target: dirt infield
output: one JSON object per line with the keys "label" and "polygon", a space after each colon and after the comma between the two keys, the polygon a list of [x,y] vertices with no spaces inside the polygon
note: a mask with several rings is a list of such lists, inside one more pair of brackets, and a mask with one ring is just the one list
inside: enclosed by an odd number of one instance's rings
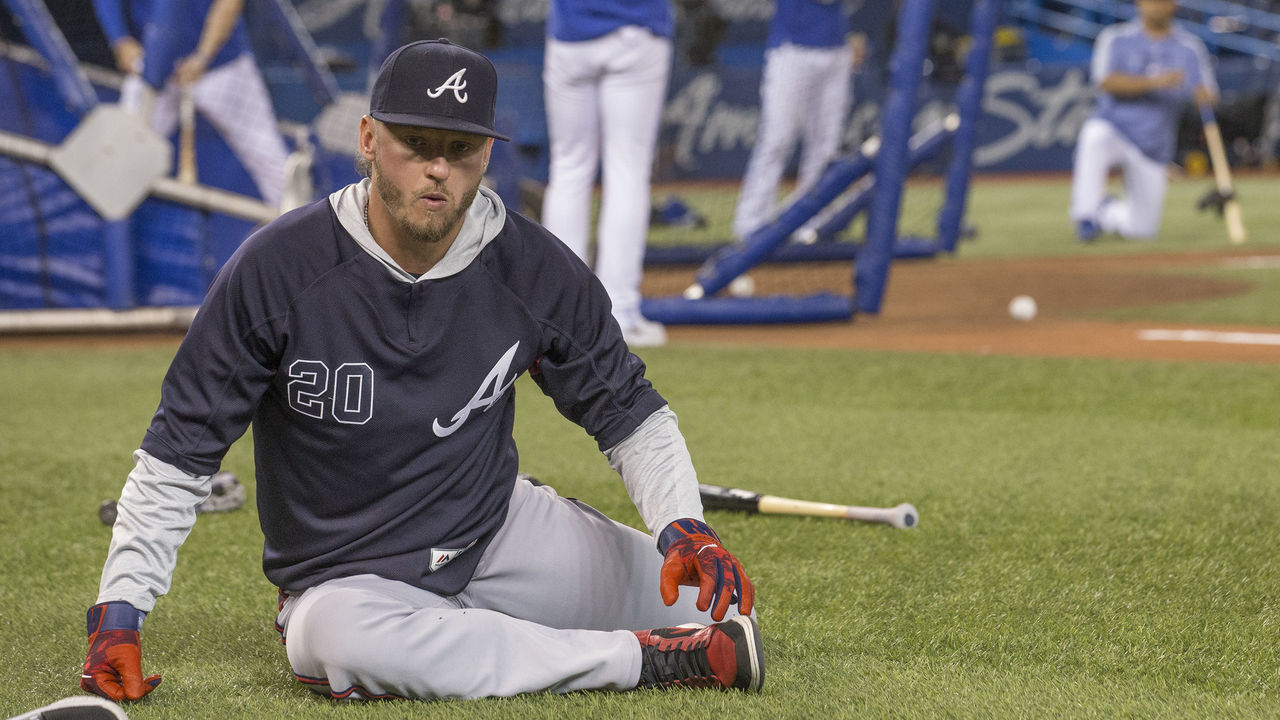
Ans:
{"label": "dirt infield", "polygon": [[[1086,356],[1115,358],[1280,363],[1280,310],[1276,327],[1207,326],[1162,322],[1127,322],[1087,319],[1107,309],[1224,297],[1249,292],[1251,283],[1178,274],[1179,269],[1219,267],[1232,258],[1261,256],[1280,264],[1280,250],[1165,255],[1097,256],[982,261],[945,258],[895,263],[880,315],[860,315],[850,323],[754,326],[674,326],[668,329],[672,343],[867,349],[1056,357]],[[181,336],[171,333],[0,337],[0,347],[175,346]],[[809,286],[849,292],[849,263],[837,263],[815,268],[781,266],[754,271],[758,294],[768,294],[799,280]],[[1140,332],[1152,329],[1260,333],[1265,344],[1141,339]],[[691,268],[650,269],[645,279],[646,295],[678,294],[693,279]],[[1007,302],[1018,293],[1035,296],[1040,314],[1030,322],[1017,322],[1008,316]]]}
{"label": "dirt infield", "polygon": [[[1109,309],[1224,297],[1249,292],[1252,283],[1178,274],[1179,269],[1221,267],[1228,259],[1261,254],[1239,251],[1227,253],[1080,257],[978,261],[943,259],[895,263],[880,315],[860,315],[851,323],[772,326],[671,327],[672,342],[737,344],[1065,357],[1069,356],[1280,363],[1280,345],[1141,339],[1140,332],[1151,329],[1265,333],[1264,342],[1280,341],[1280,327],[1207,326],[1161,322],[1121,322],[1081,318]],[[691,280],[689,270],[653,272],[646,278],[646,293],[674,293]],[[1006,311],[1009,300],[1020,293],[1035,296],[1040,314],[1031,322],[1015,322]],[[777,277],[791,270],[756,271],[758,292],[765,294],[787,279]],[[832,286],[847,285],[848,264],[830,267]],[[1280,262],[1280,253],[1266,251],[1266,260]]]}

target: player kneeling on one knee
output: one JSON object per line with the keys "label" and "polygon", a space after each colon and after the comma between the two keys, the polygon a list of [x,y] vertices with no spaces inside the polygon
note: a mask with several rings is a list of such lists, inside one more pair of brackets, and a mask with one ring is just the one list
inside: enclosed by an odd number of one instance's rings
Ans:
{"label": "player kneeling on one knee", "polygon": [[[481,183],[494,140],[507,140],[492,127],[498,78],[487,58],[444,40],[406,44],[384,62],[357,132],[359,164],[369,177],[277,219],[247,239],[217,275],[164,380],[159,405],[122,492],[97,601],[88,616],[89,646],[80,685],[113,700],[138,700],[160,685],[160,675],[143,676],[139,634],[145,617],[169,587],[178,555],[226,452],[252,423],[264,573],[280,591],[278,625],[291,669],[300,682],[332,698],[462,698],[641,687],[761,688],[764,652],[753,612],[754,588],[741,565],[704,521],[695,471],[674,413],[645,376],[645,364],[629,351],[602,285],[576,255],[543,228],[514,212]],[[526,372],[564,415],[588,431],[619,475],[650,532],[634,530],[517,473],[514,437],[514,381]]]}

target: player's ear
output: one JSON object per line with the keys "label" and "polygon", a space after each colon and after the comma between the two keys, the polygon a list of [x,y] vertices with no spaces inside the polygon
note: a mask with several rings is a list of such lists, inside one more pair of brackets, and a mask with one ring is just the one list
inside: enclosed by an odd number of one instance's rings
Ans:
{"label": "player's ear", "polygon": [[484,149],[483,162],[483,167],[487,170],[490,160],[491,152],[494,142],[494,138],[488,138]]}
{"label": "player's ear", "polygon": [[358,148],[361,155],[367,161],[372,162],[376,153],[375,135],[377,123],[375,119],[367,114],[361,117],[358,136]]}

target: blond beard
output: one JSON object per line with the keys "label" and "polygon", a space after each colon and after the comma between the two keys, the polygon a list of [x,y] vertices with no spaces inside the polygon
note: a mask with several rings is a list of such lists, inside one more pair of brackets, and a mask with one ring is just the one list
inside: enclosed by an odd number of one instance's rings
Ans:
{"label": "blond beard", "polygon": [[[437,218],[429,218],[425,223],[415,223],[408,218],[404,194],[386,179],[375,155],[372,164],[374,172],[373,185],[396,226],[405,237],[426,244],[435,244],[454,235],[462,223],[478,191],[478,183],[464,195],[463,201]],[[452,198],[446,189],[442,186],[432,191],[443,193]]]}

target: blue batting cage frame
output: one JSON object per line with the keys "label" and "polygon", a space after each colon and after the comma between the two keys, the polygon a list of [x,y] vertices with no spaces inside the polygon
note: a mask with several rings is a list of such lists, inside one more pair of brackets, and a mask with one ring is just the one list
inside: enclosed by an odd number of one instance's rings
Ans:
{"label": "blue batting cage frame", "polygon": [[[954,252],[961,233],[976,140],[975,132],[1000,9],[998,0],[976,0],[971,12],[970,34],[974,42],[966,59],[965,76],[955,98],[958,123],[911,133],[936,0],[905,0],[900,8],[891,65],[890,92],[882,115],[880,136],[853,155],[830,164],[815,187],[783,209],[777,218],[738,243],[722,248],[699,268],[695,282],[683,297],[645,299],[641,309],[648,318],[670,324],[796,322],[850,319],[856,312],[879,313],[894,257],[928,257],[941,252]],[[720,298],[714,296],[747,270],[767,260],[825,260],[843,256],[854,260],[854,297],[843,298],[829,294],[759,298]],[[898,238],[898,222],[903,187],[911,170],[939,153],[948,144],[953,152],[935,238]],[[874,181],[855,188],[817,229],[819,239],[833,237],[863,211],[867,211],[867,230],[864,242],[834,251],[834,244],[819,242],[807,247],[786,244],[793,233],[860,181],[874,174]],[[768,308],[776,307],[776,318]]]}

